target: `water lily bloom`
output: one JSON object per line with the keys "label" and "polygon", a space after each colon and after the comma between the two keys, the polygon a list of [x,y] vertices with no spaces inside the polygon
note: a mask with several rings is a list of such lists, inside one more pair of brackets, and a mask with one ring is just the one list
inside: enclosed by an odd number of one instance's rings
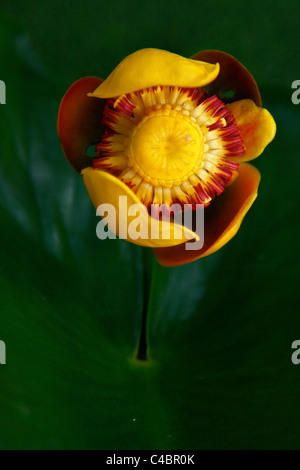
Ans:
{"label": "water lily bloom", "polygon": [[[276,128],[274,120],[268,111],[263,109],[258,88],[251,74],[233,57],[221,51],[202,51],[189,59],[159,49],[144,49],[127,56],[105,80],[95,77],[82,78],[72,85],[62,100],[58,118],[58,131],[65,155],[75,170],[83,175],[84,182],[94,205],[111,204],[116,210],[115,234],[119,236],[130,221],[130,205],[135,204],[141,207],[141,217],[146,227],[156,223],[160,237],[136,238],[127,233],[127,239],[134,243],[154,248],[157,259],[162,265],[173,266],[190,262],[219,250],[236,234],[244,217],[256,198],[260,179],[259,171],[247,162],[259,156],[275,136]],[[200,240],[190,226],[184,232],[174,213],[184,209],[188,204],[194,220],[200,211],[204,212],[204,238],[199,249],[186,249],[190,239]],[[89,145],[95,145],[97,155],[93,160],[86,153]],[[157,207],[164,207],[162,212],[169,213],[169,221],[157,213]],[[120,196],[127,196],[127,207],[120,207]],[[171,237],[161,236],[171,228]]]}

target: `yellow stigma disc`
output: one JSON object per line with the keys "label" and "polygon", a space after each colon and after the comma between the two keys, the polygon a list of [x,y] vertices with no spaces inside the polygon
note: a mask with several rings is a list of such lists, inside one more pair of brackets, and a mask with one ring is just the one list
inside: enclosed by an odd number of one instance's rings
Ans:
{"label": "yellow stigma disc", "polygon": [[144,180],[148,181],[155,185],[170,187],[174,184],[179,184],[187,180],[190,175],[200,166],[203,158],[203,135],[199,126],[189,117],[173,110],[160,110],[152,113],[144,118],[134,130],[131,137],[131,143],[129,149],[129,157],[131,164]]}

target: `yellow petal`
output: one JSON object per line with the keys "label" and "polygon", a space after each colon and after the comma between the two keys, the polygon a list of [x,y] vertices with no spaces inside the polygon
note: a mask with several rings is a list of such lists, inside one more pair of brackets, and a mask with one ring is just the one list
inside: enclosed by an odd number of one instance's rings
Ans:
{"label": "yellow petal", "polygon": [[[129,187],[120,180],[107,172],[89,167],[82,170],[83,179],[91,199],[96,209],[101,205],[107,212],[105,218],[108,223],[109,229],[115,225],[115,234],[120,237],[135,244],[154,248],[161,247],[168,247],[178,245],[187,241],[195,239],[199,242],[199,237],[192,231],[177,224],[166,221],[159,221],[150,217],[145,206],[141,202]],[[110,204],[114,208],[109,215],[109,207],[103,204]],[[139,231],[142,235],[135,239],[134,235]],[[138,220],[140,226],[135,230]]]}
{"label": "yellow petal", "polygon": [[149,48],[137,51],[126,57],[113,71],[109,76],[90,96],[102,98],[111,98],[142,89],[159,85],[186,87],[202,87],[213,81],[217,76],[219,72],[219,64],[211,64],[201,61],[186,58],[163,50]]}
{"label": "yellow petal", "polygon": [[228,109],[233,113],[236,118],[238,127],[244,142],[247,151],[242,156],[235,159],[241,162],[245,162],[257,158],[262,153],[265,148],[274,138],[276,131],[276,124],[272,116],[266,109],[256,106],[252,100],[247,99],[243,100],[237,101],[227,105]]}

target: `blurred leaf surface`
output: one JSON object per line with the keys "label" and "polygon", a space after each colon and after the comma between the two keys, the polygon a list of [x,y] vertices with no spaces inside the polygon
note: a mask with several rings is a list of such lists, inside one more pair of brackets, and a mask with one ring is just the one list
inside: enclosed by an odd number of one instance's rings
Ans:
{"label": "blurred leaf surface", "polygon": [[[152,259],[145,264],[142,249],[122,241],[99,241],[95,234],[97,218],[81,181],[64,159],[56,135],[56,118],[59,101],[66,89],[66,80],[54,73],[46,73],[53,60],[53,51],[41,62],[20,26],[6,16],[1,19],[0,63],[10,65],[1,69],[1,78],[7,83],[7,105],[0,107],[0,211],[1,223],[0,294],[1,298],[0,337],[7,345],[7,364],[0,367],[0,448],[40,449],[164,449],[299,448],[299,371],[291,361],[291,343],[298,338],[300,323],[298,311],[299,297],[296,281],[299,277],[299,148],[299,110],[280,89],[262,90],[265,106],[272,112],[279,126],[275,141],[255,163],[263,175],[258,199],[232,242],[215,255],[189,265],[172,269],[162,268]],[[135,360],[143,309],[145,275],[150,281],[148,324],[149,360],[143,363]],[[99,56],[106,68],[113,61],[102,52]],[[85,56],[79,47],[79,68],[85,66]],[[43,54],[50,40],[46,36],[38,51]],[[86,39],[86,48],[93,47],[92,41],[81,31]],[[116,52],[112,44],[108,54]],[[79,10],[71,17],[78,18]]]}

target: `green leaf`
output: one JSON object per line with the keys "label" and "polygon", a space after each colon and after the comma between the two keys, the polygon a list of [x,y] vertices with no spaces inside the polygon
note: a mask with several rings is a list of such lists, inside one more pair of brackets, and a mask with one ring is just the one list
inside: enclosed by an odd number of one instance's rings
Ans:
{"label": "green leaf", "polygon": [[[266,99],[265,105],[274,115],[278,125],[278,132],[275,140],[256,163],[263,175],[259,196],[236,237],[218,253],[188,265],[171,269],[163,268],[153,259],[151,251],[117,240],[98,241],[95,231],[98,220],[80,177],[74,173],[64,158],[56,134],[56,116],[60,100],[66,90],[65,81],[48,72],[33,51],[28,38],[14,22],[1,19],[0,62],[9,64],[1,76],[7,87],[7,104],[0,107],[0,216],[1,223],[0,294],[1,298],[0,337],[6,343],[7,365],[0,365],[0,448],[5,449],[167,449],[299,448],[298,368],[291,361],[291,345],[298,335],[300,323],[298,313],[299,295],[296,285],[299,263],[298,183],[299,179],[298,137],[299,111],[279,90],[262,94]],[[147,360],[136,360],[143,316],[147,312]]]}

